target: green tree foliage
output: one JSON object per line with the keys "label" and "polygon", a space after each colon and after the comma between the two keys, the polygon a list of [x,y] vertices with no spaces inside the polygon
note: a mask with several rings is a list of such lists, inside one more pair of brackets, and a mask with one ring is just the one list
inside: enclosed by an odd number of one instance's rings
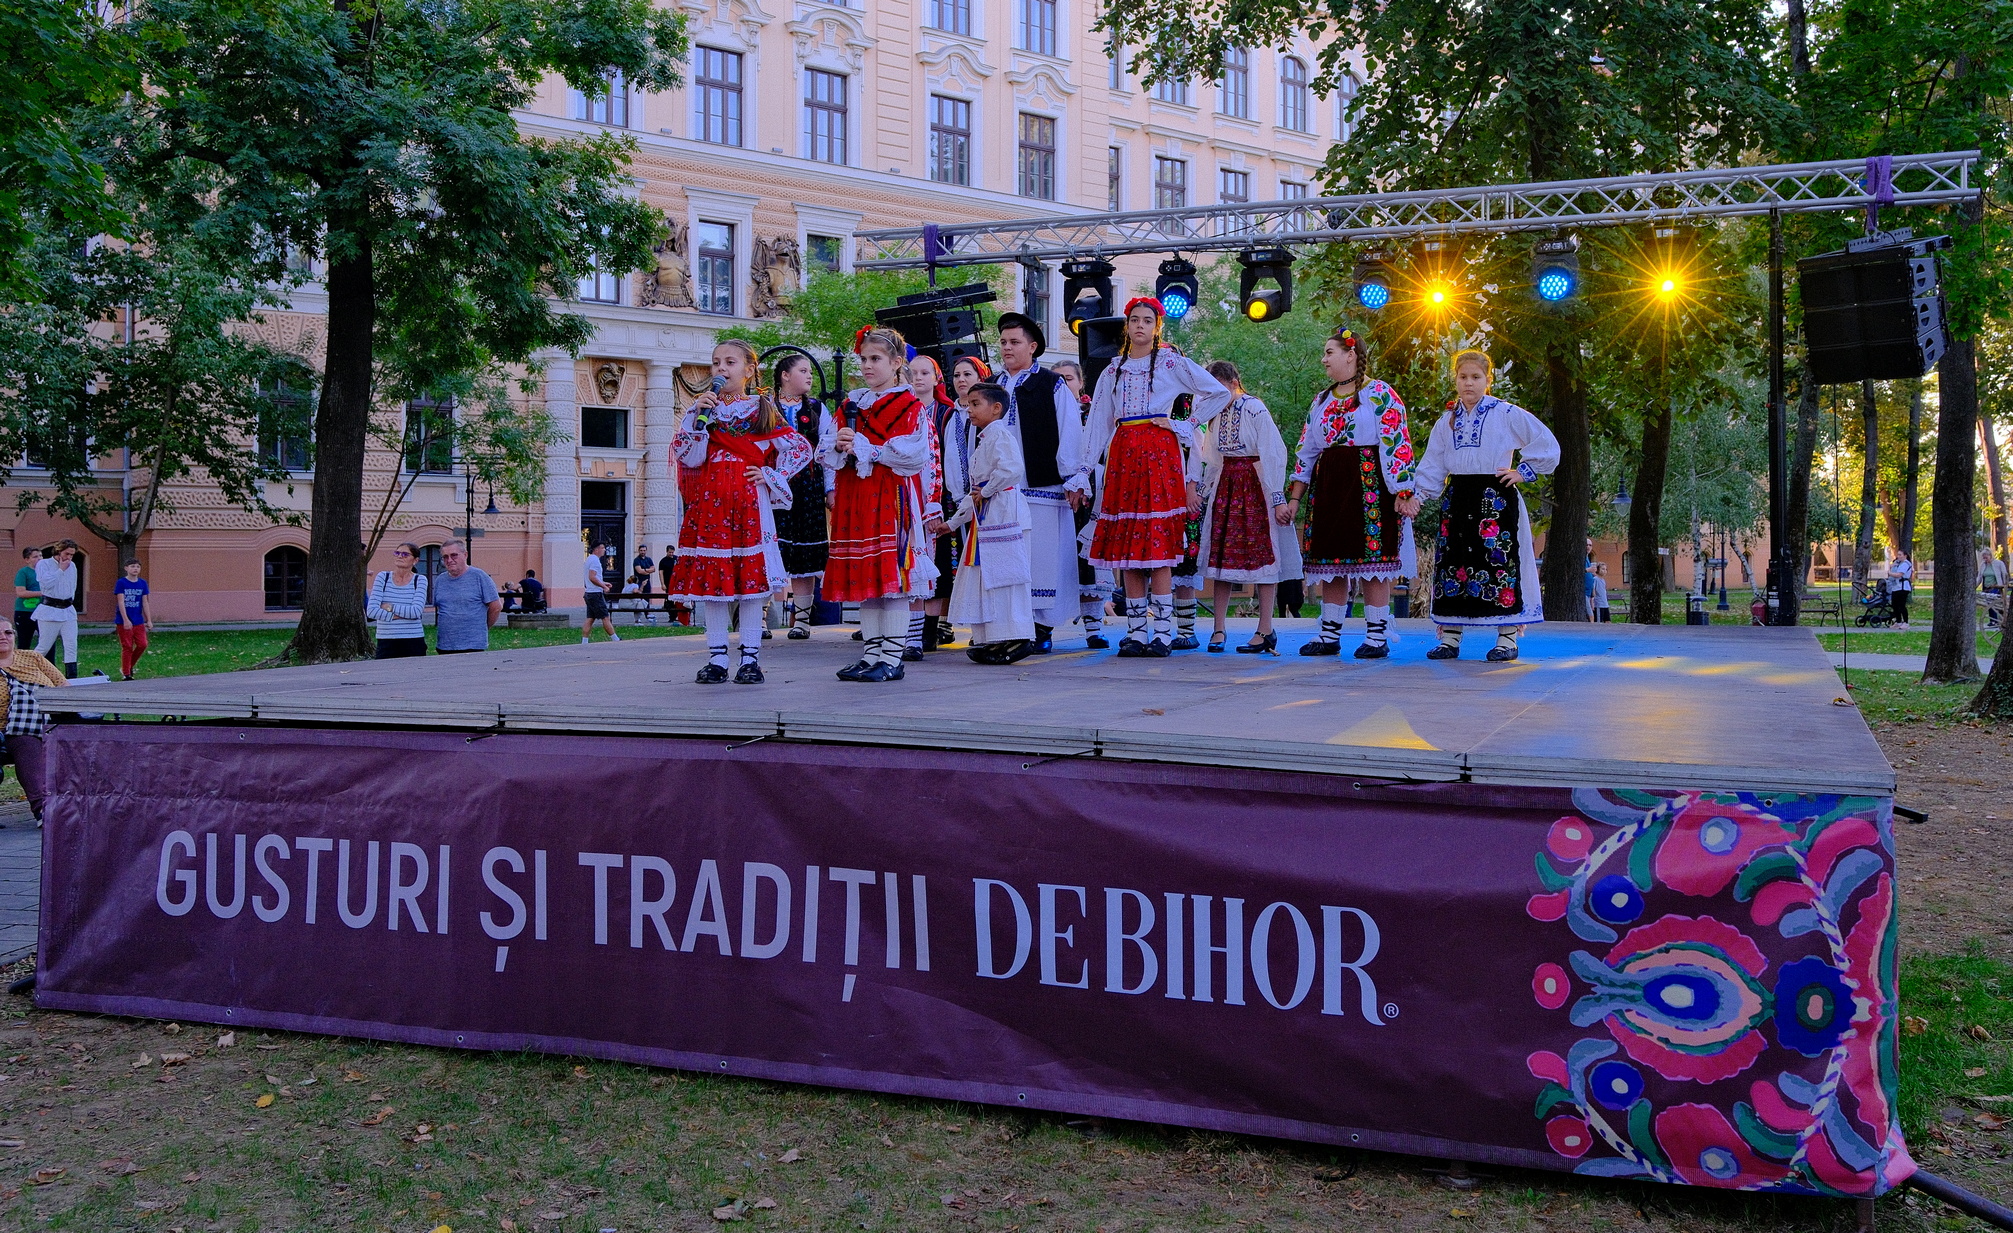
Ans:
{"label": "green tree foliage", "polygon": [[1321,362],[1323,343],[1337,325],[1326,314],[1312,310],[1315,302],[1332,302],[1333,297],[1322,296],[1320,278],[1296,279],[1296,310],[1265,324],[1251,322],[1240,312],[1237,293],[1238,268],[1234,259],[1226,256],[1200,269],[1198,302],[1184,319],[1169,324],[1165,336],[1199,364],[1225,359],[1237,365],[1246,390],[1267,404],[1289,448],[1294,448],[1314,397],[1328,384]]}
{"label": "green tree foliage", "polygon": [[150,45],[146,88],[124,110],[136,176],[173,177],[197,163],[212,177],[208,196],[187,206],[255,253],[262,277],[285,280],[290,256],[313,255],[326,269],[328,348],[315,423],[317,462],[306,606],[291,654],[309,662],[365,654],[369,641],[361,613],[363,461],[379,399],[412,397],[505,364],[533,363],[541,352],[578,350],[592,332],[588,321],[561,308],[583,273],[640,268],[663,225],[659,214],[624,191],[632,142],[613,135],[554,142],[519,135],[513,115],[549,75],[594,94],[617,72],[632,86],[659,92],[675,85],[686,46],[682,16],[631,0],[141,0],[138,19],[177,35]]}
{"label": "green tree foliage", "polygon": [[[812,351],[829,373],[832,352],[845,354],[849,381],[858,379],[857,366],[850,354],[857,329],[873,323],[876,310],[892,307],[900,297],[930,290],[926,273],[918,270],[834,272],[820,269],[811,274],[804,288],[791,298],[788,316],[741,332],[742,336],[762,350],[788,342]],[[962,266],[939,272],[938,284],[942,289],[980,283],[992,288],[1001,299],[989,307],[994,312],[1015,307],[1010,301],[1011,281],[999,265]]]}

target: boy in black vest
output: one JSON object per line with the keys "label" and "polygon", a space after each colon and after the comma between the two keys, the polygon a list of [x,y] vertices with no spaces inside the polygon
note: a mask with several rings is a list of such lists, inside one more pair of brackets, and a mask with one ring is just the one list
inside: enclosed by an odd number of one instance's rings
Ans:
{"label": "boy in black vest", "polygon": [[1019,433],[1027,474],[1026,496],[1031,521],[1031,592],[1036,628],[1035,650],[1045,653],[1052,649],[1052,627],[1073,621],[1080,605],[1074,511],[1088,504],[1090,488],[1081,457],[1082,425],[1078,399],[1060,377],[1038,365],[1046,344],[1041,325],[1025,314],[1010,311],[999,316],[1000,353],[1003,366],[997,380],[1010,396],[1007,420]]}

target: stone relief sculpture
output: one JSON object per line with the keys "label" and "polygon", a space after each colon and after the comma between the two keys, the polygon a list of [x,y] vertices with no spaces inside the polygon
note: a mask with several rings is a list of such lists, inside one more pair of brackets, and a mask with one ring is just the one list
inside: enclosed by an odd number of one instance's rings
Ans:
{"label": "stone relief sculpture", "polygon": [[692,294],[689,254],[689,229],[687,225],[674,222],[665,240],[657,246],[655,269],[644,272],[640,301],[641,305],[673,308],[691,308],[695,306]]}
{"label": "stone relief sculpture", "polygon": [[598,366],[594,374],[595,387],[603,405],[613,405],[619,395],[625,370],[624,366],[608,361]]}
{"label": "stone relief sculpture", "polygon": [[800,249],[795,238],[779,236],[769,240],[757,239],[753,247],[752,259],[750,309],[751,315],[760,318],[771,318],[784,315],[801,284],[802,262]]}

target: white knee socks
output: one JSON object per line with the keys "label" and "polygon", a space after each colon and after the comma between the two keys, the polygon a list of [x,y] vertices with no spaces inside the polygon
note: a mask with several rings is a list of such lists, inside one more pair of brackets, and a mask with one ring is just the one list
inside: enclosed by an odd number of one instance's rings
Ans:
{"label": "white knee socks", "polygon": [[706,600],[699,603],[709,654],[709,663],[724,669],[728,666],[728,654],[729,634],[734,608],[733,602],[726,600]]}
{"label": "white knee socks", "polygon": [[1103,628],[1103,615],[1104,601],[1102,596],[1081,598],[1080,603],[1080,613],[1086,636],[1101,636]]}
{"label": "white knee socks", "polygon": [[741,645],[741,660],[744,664],[758,661],[764,625],[765,596],[743,596],[738,602]]}
{"label": "white knee socks", "polygon": [[1347,610],[1347,604],[1333,604],[1324,601],[1321,605],[1321,619],[1316,641],[1327,643],[1339,643],[1342,626]]}
{"label": "white knee socks", "polygon": [[1167,593],[1150,594],[1147,606],[1152,628],[1152,637],[1154,641],[1169,642],[1173,641],[1173,600],[1171,591]]}
{"label": "white knee socks", "polygon": [[1389,632],[1388,625],[1390,614],[1390,607],[1366,604],[1365,608],[1366,630],[1365,646],[1387,646]]}
{"label": "white knee socks", "polygon": [[1194,635],[1198,603],[1194,596],[1175,601],[1174,614],[1176,632],[1182,636],[1190,636]]}

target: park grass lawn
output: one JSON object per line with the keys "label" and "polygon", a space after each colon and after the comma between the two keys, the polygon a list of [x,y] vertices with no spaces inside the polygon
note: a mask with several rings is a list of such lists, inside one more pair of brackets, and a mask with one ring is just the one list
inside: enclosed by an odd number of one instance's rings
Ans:
{"label": "park grass lawn", "polygon": [[1869,722],[1955,721],[1965,719],[1965,709],[1979,692],[1979,682],[1949,685],[1924,684],[1916,672],[1876,671],[1853,669],[1848,694]]}
{"label": "park grass lawn", "polygon": [[[1828,651],[1840,651],[1849,648],[1853,653],[1886,654],[1925,656],[1928,651],[1930,632],[1925,626],[1904,631],[1886,632],[1875,630],[1852,630],[1849,635],[1834,632],[1818,634],[1820,644]],[[1979,631],[1977,642],[1979,656],[1990,658],[1996,653],[2000,637],[1999,631]]]}
{"label": "park grass lawn", "polygon": [[[1900,982],[1904,1021],[1901,1034],[1900,1107],[1904,1129],[1925,1169],[1938,1170],[1933,1146],[1949,1137],[1944,1127],[1961,1122],[1970,1130],[2000,1115],[2013,1120],[2013,1100],[1980,1101],[1979,1096],[2013,1097],[2013,966],[1989,956],[1976,941],[1964,954],[1910,957],[1902,963]],[[1962,1118],[1949,1116],[1954,1108]]]}

